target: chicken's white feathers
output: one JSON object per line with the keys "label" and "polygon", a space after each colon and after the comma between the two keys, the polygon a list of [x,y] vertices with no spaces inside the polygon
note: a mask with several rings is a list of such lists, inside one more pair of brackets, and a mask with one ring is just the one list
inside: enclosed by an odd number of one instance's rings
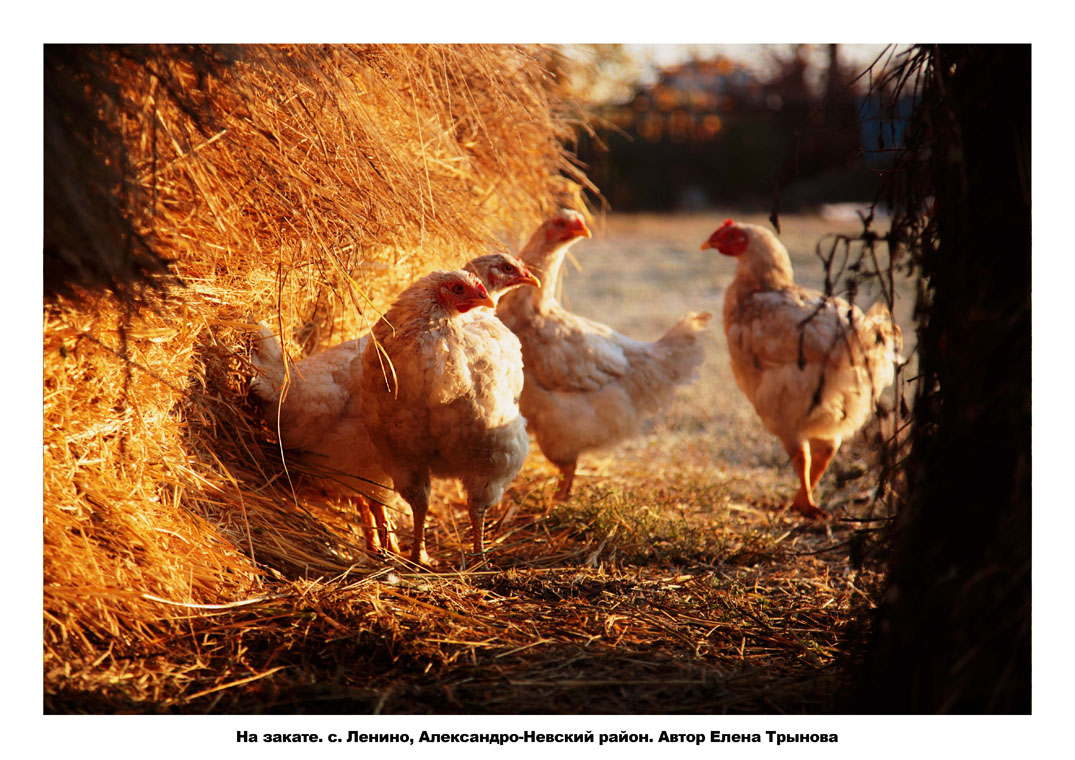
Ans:
{"label": "chicken's white feathers", "polygon": [[738,255],[737,275],[725,295],[723,319],[733,372],[740,388],[753,404],[765,426],[792,450],[810,438],[839,442],[862,426],[884,389],[894,381],[894,366],[902,346],[902,335],[884,304],[877,303],[866,313],[843,299],[803,289],[793,283],[790,261],[785,248],[771,232],[747,223],[735,226],[747,234],[748,246]]}
{"label": "chicken's white feathers", "polygon": [[267,425],[278,434],[281,445],[287,452],[289,466],[320,477],[326,487],[342,486],[383,502],[391,500],[390,483],[378,462],[374,448],[361,419],[359,393],[362,371],[362,355],[368,342],[368,336],[346,341],[291,364],[288,368],[285,381],[284,358],[280,343],[271,329],[263,323],[251,359],[258,372],[251,384],[251,390],[264,401],[263,412]]}
{"label": "chicken's white feathers", "polygon": [[637,433],[643,420],[667,401],[676,385],[693,379],[704,355],[697,336],[712,315],[705,313],[689,313],[654,343],[643,342],[621,335],[608,326],[566,310],[553,295],[566,250],[577,238],[590,236],[579,214],[566,210],[546,221],[531,238],[519,256],[543,280],[540,289],[533,291],[514,291],[502,299],[497,314],[519,337],[522,346],[525,380],[520,405],[545,455],[556,464],[573,463],[582,451],[611,446]]}
{"label": "chicken's white feathers", "polygon": [[[530,447],[524,420],[517,405],[523,384],[522,355],[518,339],[497,318],[490,308],[474,308],[460,314],[438,303],[437,296],[444,282],[463,274],[436,272],[411,285],[373,328],[373,335],[384,353],[380,359],[372,342],[364,352],[361,391],[362,417],[384,468],[413,509],[423,514],[429,498],[430,476],[459,478],[468,494],[476,551],[481,551],[482,516],[487,508],[498,502],[522,466]],[[379,368],[382,357],[391,362],[393,372],[387,378]],[[416,522],[415,552],[423,552],[420,525]]]}
{"label": "chicken's white feathers", "polygon": [[[372,330],[394,368],[394,386],[375,368],[378,361],[372,346],[364,355],[366,378],[363,384],[364,414],[382,451],[389,451],[386,464],[390,469],[408,469],[415,463],[426,462],[434,474],[462,478],[464,470],[481,449],[496,445],[496,429],[508,427],[525,431],[525,422],[519,414],[518,399],[523,384],[521,351],[518,339],[487,308],[453,316],[431,307],[425,294],[430,293],[424,278],[411,287]],[[517,445],[525,435],[507,434]],[[508,482],[517,473],[517,467],[506,478]]]}

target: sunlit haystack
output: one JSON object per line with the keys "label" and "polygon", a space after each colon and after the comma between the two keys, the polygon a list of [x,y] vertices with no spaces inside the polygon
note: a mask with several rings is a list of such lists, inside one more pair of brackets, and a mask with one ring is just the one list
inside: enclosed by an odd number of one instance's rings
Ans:
{"label": "sunlit haystack", "polygon": [[184,625],[185,605],[223,604],[260,595],[265,572],[327,577],[363,561],[360,536],[345,515],[294,499],[247,393],[251,323],[265,318],[282,330],[287,348],[298,356],[363,332],[400,289],[429,269],[457,266],[478,252],[521,240],[553,205],[573,201],[582,178],[570,165],[564,147],[572,136],[546,52],[541,48],[506,46],[219,47],[215,48],[46,48],[46,203],[44,341],[44,588],[46,692],[61,680],[71,663],[128,651],[151,652]]}

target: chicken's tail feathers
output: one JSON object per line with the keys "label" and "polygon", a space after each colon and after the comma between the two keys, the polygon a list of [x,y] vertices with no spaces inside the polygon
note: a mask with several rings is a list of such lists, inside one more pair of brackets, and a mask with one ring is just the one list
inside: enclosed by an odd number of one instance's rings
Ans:
{"label": "chicken's tail feathers", "polygon": [[886,304],[882,301],[878,301],[871,306],[865,313],[865,319],[867,323],[873,324],[892,323],[892,319],[891,314]]}
{"label": "chicken's tail feathers", "polygon": [[866,312],[864,318],[864,324],[874,343],[884,343],[887,350],[887,359],[894,362],[903,362],[901,354],[903,348],[902,331],[893,319],[888,308],[884,303],[879,301],[872,305]]}
{"label": "chicken's tail feathers", "polygon": [[697,370],[704,358],[703,348],[698,339],[699,333],[706,328],[713,315],[709,312],[689,312],[667,331],[655,344],[662,356],[661,362],[666,373],[673,383],[679,384],[695,379]]}
{"label": "chicken's tail feathers", "polygon": [[877,302],[866,311],[863,321],[863,329],[859,332],[867,368],[869,372],[875,401],[895,379],[895,366],[904,362],[901,352],[903,347],[901,329],[894,321],[885,303]]}
{"label": "chicken's tail feathers", "polygon": [[250,383],[251,390],[258,396],[267,401],[275,400],[284,381],[285,372],[283,355],[280,343],[276,335],[264,320],[259,323],[259,336],[254,340],[251,355],[251,362],[257,371]]}
{"label": "chicken's tail feathers", "polygon": [[689,344],[696,343],[698,338],[698,333],[703,330],[713,316],[710,312],[688,312],[684,317],[663,334],[657,344],[669,345],[677,343],[685,343]]}
{"label": "chicken's tail feathers", "polygon": [[696,334],[706,327],[713,315],[709,312],[692,312],[687,314],[661,337],[660,342],[667,340],[673,340],[682,336],[686,336],[693,339]]}

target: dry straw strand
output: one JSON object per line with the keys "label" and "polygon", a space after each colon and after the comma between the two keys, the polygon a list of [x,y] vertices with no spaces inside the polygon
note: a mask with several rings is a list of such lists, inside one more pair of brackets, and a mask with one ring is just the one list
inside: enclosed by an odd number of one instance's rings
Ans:
{"label": "dry straw strand", "polygon": [[[263,596],[265,586],[345,573],[369,565],[347,507],[300,491],[300,509],[280,474],[275,445],[246,389],[253,369],[246,358],[257,319],[273,320],[286,352],[297,357],[363,332],[409,282],[433,268],[455,268],[478,252],[523,238],[570,184],[585,180],[565,156],[571,128],[554,114],[559,93],[541,47],[405,45],[203,47],[166,45],[50,47],[46,57],[46,94],[58,104],[46,110],[46,181],[63,191],[47,197],[44,326],[44,603],[46,692],[55,692],[75,668],[90,673],[128,655],[156,652],[192,637],[198,616],[182,621],[160,616],[160,599],[195,611]],[[68,206],[75,221],[95,218],[81,207],[101,201],[121,223],[106,236],[62,222]],[[253,676],[193,692],[193,699],[255,680]],[[78,114],[102,114],[81,134]]]}

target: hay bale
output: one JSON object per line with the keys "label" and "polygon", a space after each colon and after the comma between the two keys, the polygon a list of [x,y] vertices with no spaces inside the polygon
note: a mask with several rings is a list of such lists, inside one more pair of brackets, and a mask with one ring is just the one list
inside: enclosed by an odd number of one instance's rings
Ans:
{"label": "hay bale", "polygon": [[575,201],[586,180],[570,163],[565,147],[572,135],[547,51],[537,46],[46,47],[46,199],[44,341],[44,589],[46,693],[78,662],[89,663],[106,653],[151,652],[185,625],[183,605],[222,604],[262,594],[269,573],[325,577],[364,560],[347,514],[295,500],[246,391],[251,370],[245,358],[256,318],[276,322],[290,351],[301,354],[363,332],[404,286],[430,269],[457,266],[478,251],[521,241],[554,205]]}

